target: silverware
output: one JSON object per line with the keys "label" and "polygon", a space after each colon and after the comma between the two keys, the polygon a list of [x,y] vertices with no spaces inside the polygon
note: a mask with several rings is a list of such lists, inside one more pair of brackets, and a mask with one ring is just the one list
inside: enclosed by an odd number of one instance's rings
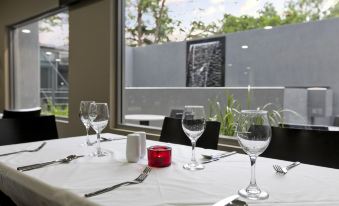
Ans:
{"label": "silverware", "polygon": [[[106,142],[118,140],[123,140],[127,138],[112,138],[100,137],[100,142]],[[93,141],[95,142],[91,142],[87,145],[91,146],[97,143],[97,140]]]}
{"label": "silverware", "polygon": [[230,156],[236,154],[236,152],[234,151],[226,154],[218,155],[220,156],[215,156],[215,157],[211,159],[206,161],[203,161],[200,163],[204,164],[220,160],[222,158]]}
{"label": "silverware", "polygon": [[48,162],[35,164],[19,167],[18,166],[17,170],[22,171],[27,171],[44,167],[50,165],[58,163],[61,163],[66,164],[72,161],[73,160],[77,159],[81,157],[83,157],[83,155],[78,155],[80,156],[74,155],[70,155],[65,158]]}
{"label": "silverware", "polygon": [[117,184],[110,187],[105,188],[94,192],[85,194],[84,196],[86,197],[90,197],[94,196],[111,191],[120,187],[123,186],[131,185],[136,184],[142,183],[147,177],[151,170],[151,168],[147,166],[139,176],[132,181],[128,181]]}
{"label": "silverware", "polygon": [[206,159],[212,159],[225,157],[231,155],[229,154],[233,154],[237,152],[233,151],[229,153],[214,154],[212,155],[202,154],[202,156]]}
{"label": "silverware", "polygon": [[287,173],[288,171],[289,170],[293,168],[294,167],[298,166],[300,163],[301,162],[295,162],[285,167],[282,167],[278,165],[273,165],[274,170],[278,173],[280,174],[284,174],[283,175]]}
{"label": "silverware", "polygon": [[100,142],[114,141],[117,140],[126,140],[126,138],[111,138],[101,137]]}
{"label": "silverware", "polygon": [[40,146],[34,149],[30,149],[29,151],[29,149],[23,150],[18,151],[9,153],[1,154],[0,155],[1,156],[5,156],[19,153],[26,152],[36,152],[43,148],[46,144],[46,142],[43,142]]}

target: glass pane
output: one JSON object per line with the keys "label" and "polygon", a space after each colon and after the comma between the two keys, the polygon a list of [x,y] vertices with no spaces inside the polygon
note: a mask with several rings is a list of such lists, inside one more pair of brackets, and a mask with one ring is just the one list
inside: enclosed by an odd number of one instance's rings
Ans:
{"label": "glass pane", "polygon": [[333,126],[339,111],[339,91],[337,66],[339,62],[337,55],[339,48],[337,37],[339,33],[339,1],[309,0],[267,0],[263,1],[251,0],[236,0],[232,1],[222,0],[125,0],[125,47],[123,103],[123,123],[138,125],[147,123],[149,126],[162,127],[161,116],[179,116],[184,105],[193,104],[204,105],[210,119],[220,120],[228,114],[224,111],[227,106],[238,110],[245,109],[264,109],[270,111],[272,124],[313,125]]}
{"label": "glass pane", "polygon": [[42,114],[53,114],[60,117],[68,117],[68,37],[69,33],[68,22],[68,12],[62,12],[45,18],[44,18],[16,28],[13,32],[13,55],[14,64],[13,79],[13,109],[24,109],[36,107],[42,107]]}

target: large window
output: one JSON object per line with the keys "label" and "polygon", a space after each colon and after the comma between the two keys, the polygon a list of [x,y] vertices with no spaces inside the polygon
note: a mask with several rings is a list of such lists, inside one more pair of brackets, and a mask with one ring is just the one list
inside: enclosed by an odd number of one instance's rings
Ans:
{"label": "large window", "polygon": [[339,115],[339,86],[338,82],[339,48],[339,1],[313,0],[266,0],[262,1],[254,0],[127,0],[123,1],[124,28],[123,63],[122,120],[123,124],[142,125],[152,127],[161,127],[163,116],[179,116],[184,104],[202,104],[211,119],[218,119],[218,113],[224,111],[230,99],[236,101],[237,109],[252,109],[261,108],[270,110],[276,119],[276,123],[318,125],[333,125],[335,116]]}
{"label": "large window", "polygon": [[68,26],[68,11],[63,11],[15,25],[11,31],[11,43],[12,41],[11,54],[11,105],[12,109],[24,109],[38,107],[42,107],[42,114],[53,114],[59,117],[68,117],[68,39],[68,35],[69,31]]}

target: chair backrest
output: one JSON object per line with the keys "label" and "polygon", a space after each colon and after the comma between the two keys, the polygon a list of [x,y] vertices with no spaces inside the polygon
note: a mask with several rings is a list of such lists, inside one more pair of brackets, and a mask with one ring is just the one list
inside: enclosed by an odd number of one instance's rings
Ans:
{"label": "chair backrest", "polygon": [[337,126],[338,128],[339,124],[339,116],[335,116],[333,122],[333,126]]}
{"label": "chair backrest", "polygon": [[310,130],[290,128],[272,127],[272,138],[270,144],[266,150],[261,156],[272,158],[285,160],[290,161],[299,161],[303,163],[327,167],[338,168],[339,170],[339,159],[338,161],[339,153],[339,131],[332,131]]}
{"label": "chair backrest", "polygon": [[170,117],[180,119],[182,118],[183,112],[185,110],[181,109],[172,109],[170,113]]}
{"label": "chair backrest", "polygon": [[[172,118],[168,117],[165,117],[162,127],[161,135],[159,140],[163,142],[167,142],[185,145],[191,145],[190,141],[183,131],[181,123],[181,119]],[[211,149],[217,149],[219,137],[220,124],[219,122],[211,121],[207,121],[206,124],[206,128],[204,132],[197,142],[197,146],[199,147]]]}
{"label": "chair backrest", "polygon": [[28,142],[45,140],[54,139],[58,138],[58,135],[55,118],[54,116],[41,116],[37,117],[26,118],[12,119],[0,119],[0,145],[4,145],[22,143]]}
{"label": "chair backrest", "polygon": [[306,130],[318,130],[327,131],[329,130],[327,126],[317,125],[305,125],[289,124],[281,124],[278,126],[285,128],[303,129]]}
{"label": "chair backrest", "polygon": [[28,109],[24,109],[14,110],[4,109],[3,113],[3,117],[4,119],[11,118],[24,118],[35,117],[40,116],[41,110],[40,106],[35,108]]}

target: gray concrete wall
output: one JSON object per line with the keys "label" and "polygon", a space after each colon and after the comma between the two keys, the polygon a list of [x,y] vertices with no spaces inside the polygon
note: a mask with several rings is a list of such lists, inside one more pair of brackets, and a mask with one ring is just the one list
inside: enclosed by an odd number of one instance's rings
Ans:
{"label": "gray concrete wall", "polygon": [[132,87],[134,82],[133,79],[135,78],[133,77],[134,71],[134,53],[134,49],[130,47],[125,47],[125,56],[124,60],[125,72],[124,74],[125,78],[125,86],[128,87]]}
{"label": "gray concrete wall", "polygon": [[131,75],[128,70],[125,73],[133,76],[131,77],[125,77],[126,83],[125,85],[130,85],[128,82],[129,79],[133,79],[133,82],[131,86],[136,87],[182,87],[186,86],[186,44],[182,42],[176,42],[160,45],[152,45],[143,47],[133,48],[133,53],[128,53],[129,56],[133,56],[132,60],[126,58],[127,61],[131,61],[133,65],[133,73]]}
{"label": "gray concrete wall", "polygon": [[[339,19],[332,19],[323,21],[283,26],[275,28],[271,30],[255,30],[235,33],[227,35],[226,58],[227,64],[232,64],[231,68],[227,67],[226,72],[226,78],[227,85],[238,86],[243,86],[247,77],[252,72],[253,78],[252,86],[330,86],[336,90],[339,89],[338,73],[337,73],[339,62],[339,41],[337,41],[339,33]],[[240,45],[248,45],[248,49],[242,49]],[[249,72],[246,76],[243,72]],[[246,69],[248,67],[252,68],[250,70]]]}
{"label": "gray concrete wall", "polygon": [[283,102],[284,107],[282,107],[286,110],[293,110],[293,111],[298,113],[302,118],[296,118],[296,115],[292,112],[285,112],[284,114],[284,118],[286,121],[286,123],[293,124],[307,124],[308,122],[308,106],[307,108],[308,102],[308,93],[307,89],[297,88],[285,88],[284,91],[284,104]]}
{"label": "gray concrete wall", "polygon": [[[338,71],[339,59],[339,41],[337,41],[339,34],[339,19],[331,19],[317,22],[282,26],[274,28],[270,30],[253,30],[242,32],[233,33],[226,36],[226,57],[225,72],[226,86],[230,87],[237,86],[295,86],[299,87],[320,86],[329,86],[333,89],[334,114],[339,114],[339,75]],[[133,62],[133,87],[181,87],[185,86],[186,68],[185,52],[186,42],[167,43],[167,44],[133,48],[133,52],[134,58],[127,60]],[[249,49],[242,49],[241,45],[247,45]],[[131,86],[128,82],[126,85]]]}

